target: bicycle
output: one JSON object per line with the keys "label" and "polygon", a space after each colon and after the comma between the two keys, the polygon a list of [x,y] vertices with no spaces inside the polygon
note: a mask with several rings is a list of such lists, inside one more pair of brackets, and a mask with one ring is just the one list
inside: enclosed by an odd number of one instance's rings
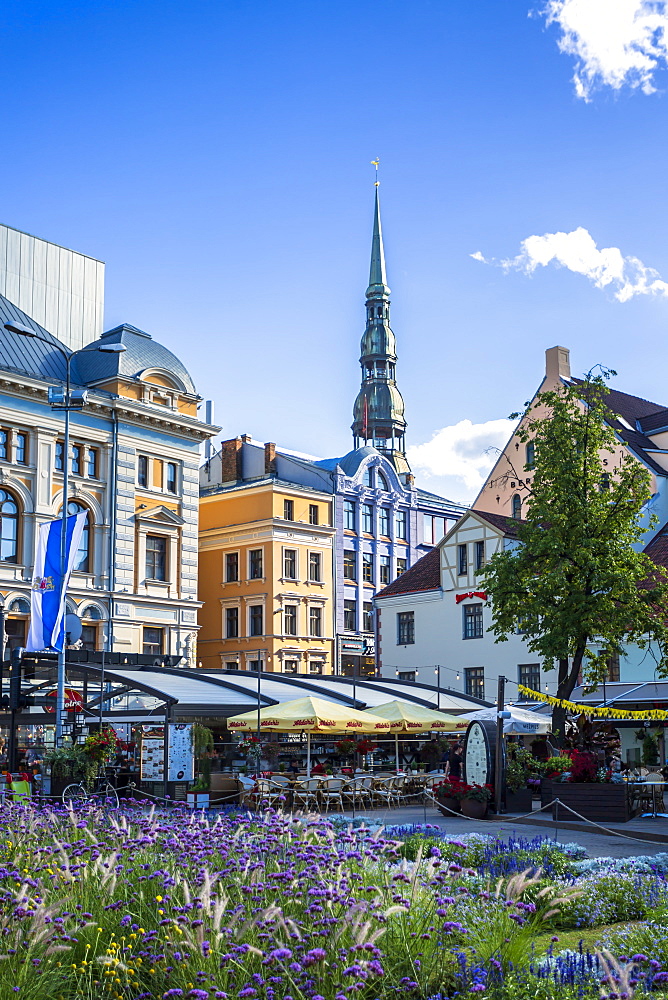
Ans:
{"label": "bicycle", "polygon": [[93,783],[93,788],[90,792],[82,782],[69,784],[62,792],[62,803],[74,808],[86,805],[90,800],[107,808],[119,808],[119,800],[118,793],[106,774],[98,774]]}

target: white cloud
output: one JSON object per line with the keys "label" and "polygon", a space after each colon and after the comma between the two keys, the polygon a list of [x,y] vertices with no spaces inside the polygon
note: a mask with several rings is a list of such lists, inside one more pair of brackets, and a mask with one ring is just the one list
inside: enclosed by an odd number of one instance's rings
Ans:
{"label": "white cloud", "polygon": [[597,87],[606,86],[618,91],[625,85],[648,94],[655,92],[654,75],[658,67],[665,67],[668,61],[668,13],[666,0],[547,0],[541,12],[545,15],[548,24],[557,24],[563,31],[558,43],[560,51],[575,57],[576,65],[573,80],[577,96],[588,102]]}
{"label": "white cloud", "polygon": [[530,236],[521,243],[521,252],[516,257],[499,261],[485,258],[479,251],[469,256],[477,260],[502,267],[506,270],[519,270],[530,275],[539,267],[554,263],[586,277],[598,288],[610,287],[618,301],[625,302],[637,295],[668,295],[668,283],[662,280],[657,271],[644,265],[637,257],[624,256],[619,248],[611,247],[598,249],[595,241],[586,229],[579,227],[571,232],[548,233],[541,236]]}
{"label": "white cloud", "polygon": [[442,487],[446,495],[455,500],[470,501],[482,486],[487,474],[498,458],[498,450],[504,447],[516,425],[514,421],[507,419],[498,419],[476,424],[465,418],[454,425],[447,426],[435,432],[430,441],[410,447],[407,452],[408,461],[416,475],[424,481],[425,488],[431,488],[427,481],[436,478],[443,481]]}

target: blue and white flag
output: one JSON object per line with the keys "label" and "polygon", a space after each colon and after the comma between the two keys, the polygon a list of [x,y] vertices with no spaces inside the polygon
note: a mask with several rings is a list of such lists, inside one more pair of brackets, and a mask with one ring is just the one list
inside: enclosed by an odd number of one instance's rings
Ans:
{"label": "blue and white flag", "polygon": [[65,635],[65,595],[84,529],[87,511],[66,517],[65,573],[63,578],[61,563],[61,544],[62,518],[48,522],[39,526],[37,552],[32,580],[30,629],[26,650],[32,652],[47,650],[62,651]]}

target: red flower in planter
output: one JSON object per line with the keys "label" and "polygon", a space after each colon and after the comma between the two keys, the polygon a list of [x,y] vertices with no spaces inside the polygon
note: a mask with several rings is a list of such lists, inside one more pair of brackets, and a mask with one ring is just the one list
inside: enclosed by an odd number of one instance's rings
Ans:
{"label": "red flower in planter", "polygon": [[596,756],[592,753],[585,751],[573,751],[571,754],[571,775],[569,781],[575,783],[591,783],[596,782],[597,778],[598,763]]}

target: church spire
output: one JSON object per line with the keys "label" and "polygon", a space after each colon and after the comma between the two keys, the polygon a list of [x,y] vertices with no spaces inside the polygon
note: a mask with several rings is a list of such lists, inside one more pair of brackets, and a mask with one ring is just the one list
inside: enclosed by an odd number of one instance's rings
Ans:
{"label": "church spire", "polygon": [[371,260],[369,286],[366,293],[367,297],[376,290],[381,294],[389,295],[390,290],[387,286],[385,260],[379,200],[379,188],[376,186]]}
{"label": "church spire", "polygon": [[390,290],[387,284],[378,187],[376,183],[371,259],[369,285],[366,292],[366,328],[361,343],[362,385],[354,406],[354,421],[352,426],[355,448],[370,444],[390,459],[400,475],[409,475],[410,471],[405,455],[405,434],[404,403],[395,381],[397,355],[395,337],[390,326]]}

